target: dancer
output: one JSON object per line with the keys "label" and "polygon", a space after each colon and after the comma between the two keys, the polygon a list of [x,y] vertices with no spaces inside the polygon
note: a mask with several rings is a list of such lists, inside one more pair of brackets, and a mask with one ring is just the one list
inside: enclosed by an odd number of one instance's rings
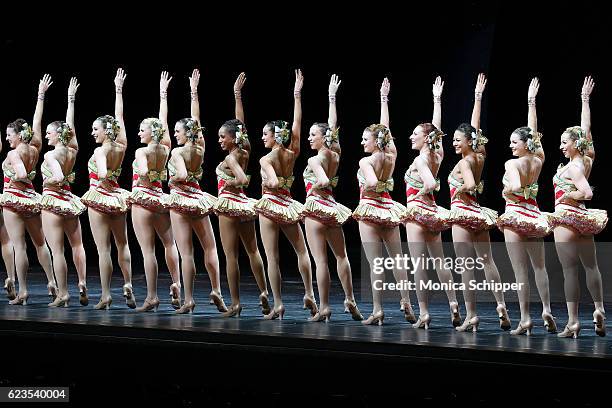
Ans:
{"label": "dancer", "polygon": [[194,260],[192,235],[194,231],[204,251],[205,267],[211,281],[210,301],[216,305],[219,312],[227,312],[221,293],[219,264],[215,238],[209,216],[216,201],[215,197],[201,190],[199,183],[203,175],[202,166],[204,157],[205,143],[200,125],[200,109],[197,89],[199,84],[200,72],[195,68],[190,78],[191,100],[191,118],[184,118],[175,123],[175,135],[178,146],[172,150],[170,159],[168,163],[170,193],[165,204],[170,210],[172,230],[180,253],[185,297],[184,303],[175,313],[183,314],[193,312],[196,304],[193,297],[196,271]]}
{"label": "dancer", "polygon": [[122,89],[126,76],[122,68],[118,68],[115,79],[115,117],[108,115],[98,117],[92,124],[92,135],[96,143],[101,144],[94,152],[88,163],[90,189],[82,196],[81,200],[88,208],[88,213],[91,229],[98,254],[98,260],[102,293],[99,302],[95,305],[95,309],[109,309],[112,303],[112,299],[110,291],[113,268],[110,239],[112,234],[117,250],[119,265],[124,278],[123,293],[128,307],[135,308],[136,304],[132,286],[131,257],[128,241],[127,232],[126,213],[129,208],[126,200],[129,192],[119,187],[118,178],[121,173],[121,167],[127,147],[127,139],[124,122]]}
{"label": "dancer", "polygon": [[85,306],[89,303],[86,282],[86,256],[83,244],[81,228],[79,217],[86,209],[79,198],[71,192],[71,185],[75,180],[75,174],[73,170],[79,149],[74,122],[74,116],[76,93],[80,85],[74,76],[70,81],[68,89],[68,105],[65,122],[56,120],[47,126],[45,138],[54,149],[45,153],[41,169],[43,177],[43,192],[41,202],[43,231],[53,257],[53,266],[59,289],[57,298],[48,306],[55,307],[68,307],[70,298],[67,281],[67,266],[64,250],[64,235],[68,238],[73,256],[73,261],[77,271],[78,278],[79,300],[81,305]]}
{"label": "dancer", "polygon": [[589,100],[595,84],[590,76],[584,79],[581,95],[582,102],[581,125],[567,128],[561,136],[560,150],[569,161],[566,165],[560,165],[553,179],[555,191],[555,211],[551,217],[551,223],[554,230],[555,243],[564,274],[564,286],[569,318],[564,330],[557,336],[578,338],[580,327],[578,312],[580,293],[578,274],[578,265],[582,262],[587,278],[587,286],[595,305],[593,316],[596,334],[604,337],[606,333],[605,320],[605,310],[603,300],[602,278],[598,266],[594,239],[594,235],[602,231],[608,220],[606,210],[586,209],[584,202],[591,199],[593,195],[592,189],[588,182],[595,156],[591,130],[591,116]]}
{"label": "dancer", "polygon": [[[15,270],[14,249],[4,223],[4,218],[2,214],[2,208],[0,205],[0,244],[2,253],[2,257],[7,273],[7,277],[4,282],[4,290],[6,291],[6,295],[9,300],[15,299],[17,295],[15,285],[16,276],[15,275]],[[1,134],[0,130],[0,152],[2,151]],[[1,192],[0,197],[1,199]]]}
{"label": "dancer", "polygon": [[[464,123],[460,125],[454,133],[453,144],[456,153],[462,157],[452,170],[448,177],[451,199],[451,208],[448,221],[452,224],[452,234],[456,257],[467,259],[473,259],[477,258],[481,260],[487,282],[501,283],[500,275],[492,256],[489,233],[489,229],[495,227],[497,219],[497,212],[488,208],[481,207],[478,201],[478,195],[483,193],[482,174],[486,157],[485,144],[489,141],[483,135],[480,129],[481,100],[487,81],[484,74],[479,74],[476,82],[474,105],[470,124]],[[467,289],[463,290],[466,308],[466,318],[461,326],[455,327],[459,331],[477,330],[480,321],[476,309],[476,296],[475,291],[469,289],[469,282],[474,280],[474,268],[466,268],[462,275],[462,281]],[[496,309],[500,320],[500,327],[504,330],[509,330],[511,326],[502,291],[492,291],[498,304]]]}
{"label": "dancer", "polygon": [[303,76],[301,70],[295,70],[296,76],[294,90],[294,118],[291,131],[286,121],[269,122],[264,126],[262,140],[266,148],[272,151],[260,159],[262,183],[262,197],[255,205],[255,210],[259,215],[260,229],[266,255],[269,278],[274,297],[274,309],[264,318],[269,320],[283,317],[285,310],[281,295],[281,274],[279,266],[279,252],[278,247],[279,231],[283,232],[291,244],[298,257],[298,266],[304,285],[305,292],[304,301],[304,309],[310,309],[311,316],[315,316],[318,310],[314,296],[310,258],[299,222],[303,217],[303,205],[291,198],[290,189],[294,180],[293,169],[300,152],[300,143],[302,111],[301,104],[301,91],[303,83]]}
{"label": "dancer", "polygon": [[[29,264],[26,249],[25,235],[27,231],[36,249],[38,259],[46,275],[48,281],[47,288],[52,301],[57,297],[57,285],[55,281],[50,253],[44,237],[40,213],[40,204],[41,196],[34,189],[32,182],[36,173],[36,166],[42,146],[42,119],[45,94],[52,83],[50,75],[45,74],[39,84],[37,102],[31,127],[24,119],[18,119],[7,126],[7,139],[11,148],[2,164],[2,170],[4,174],[4,189],[0,201],[3,208],[4,221],[9,238],[13,244],[15,256],[15,267],[19,285],[19,291],[15,298],[10,301],[10,305],[26,305],[29,297],[27,286],[27,275]],[[11,298],[14,291],[14,280],[6,285]]]}
{"label": "dancer", "polygon": [[[443,262],[444,256],[440,231],[448,229],[450,225],[448,220],[449,212],[435,203],[434,191],[439,191],[440,183],[437,174],[444,156],[442,141],[441,121],[442,109],[441,98],[444,82],[438,76],[432,88],[434,103],[432,122],[419,124],[414,130],[410,137],[412,149],[419,151],[419,155],[415,158],[405,174],[407,209],[404,219],[406,228],[410,254],[413,259],[424,257],[427,252],[433,262],[440,282],[449,286],[446,292],[451,312],[451,320],[454,327],[461,325],[461,318],[455,292],[452,288],[453,280],[451,269]],[[427,279],[427,272],[422,263],[415,263],[414,270],[416,289],[419,306],[419,319],[412,327],[428,329],[431,319],[429,308],[428,289],[422,286]]]}
{"label": "dancer", "polygon": [[[389,127],[388,97],[390,89],[390,81],[385,77],[380,89],[381,106],[380,123],[368,126],[363,132],[361,143],[365,153],[371,154],[360,160],[357,174],[360,190],[360,201],[352,215],[359,223],[360,236],[368,262],[370,262],[373,305],[372,314],[361,323],[368,325],[383,325],[384,317],[382,290],[378,289],[380,281],[384,282],[384,274],[378,274],[374,267],[375,259],[381,259],[383,243],[390,258],[402,257],[402,251],[399,226],[406,211],[404,206],[392,200],[390,193],[393,189],[394,184],[392,176],[397,156],[397,149],[394,143]],[[406,320],[412,323],[416,322],[409,297],[407,270],[394,268],[393,273],[397,283],[401,286],[401,298],[400,302]]]}
{"label": "dancer", "polygon": [[503,196],[506,202],[505,212],[499,217],[497,224],[504,234],[506,246],[519,288],[518,293],[521,315],[521,319],[516,329],[509,332],[514,335],[525,334],[530,336],[533,326],[529,313],[529,292],[528,264],[530,260],[534,270],[537,288],[543,305],[542,319],[548,332],[553,333],[557,331],[555,321],[551,313],[548,277],[545,266],[544,245],[542,237],[550,233],[547,216],[539,210],[536,200],[538,188],[537,181],[545,158],[541,140],[542,135],[537,130],[536,96],[539,89],[539,79],[533,78],[528,89],[528,127],[517,128],[511,135],[509,147],[517,158],[506,161],[505,167]]}
{"label": "dancer", "polygon": [[159,237],[164,247],[166,263],[173,282],[170,287],[171,305],[176,309],[180,308],[180,283],[179,258],[172,231],[169,212],[164,206],[165,195],[162,189],[162,182],[167,180],[166,165],[171,148],[171,142],[167,118],[168,114],[167,89],[172,78],[164,71],[161,75],[159,87],[160,91],[160,105],[159,118],[147,118],[141,122],[138,135],[140,139],[146,146],[136,150],[133,165],[133,174],[132,191],[128,198],[131,208],[132,222],[137,239],[143,255],[145,274],[147,285],[147,296],[142,306],[135,311],[142,311],[157,310],[160,302],[157,293],[158,264],[155,254],[155,237]]}
{"label": "dancer", "polygon": [[220,233],[222,245],[226,260],[226,271],[232,302],[227,311],[222,316],[227,317],[240,316],[242,309],[240,301],[240,273],[238,261],[239,247],[241,241],[249,257],[251,268],[260,292],[259,301],[263,315],[270,313],[267,285],[263,262],[257,244],[255,221],[257,217],[254,207],[256,200],[246,196],[244,189],[249,185],[250,175],[244,174],[248,166],[251,148],[244,122],[244,112],[241,94],[242,89],[246,80],[246,75],[242,72],[236,80],[234,86],[235,110],[235,119],[225,122],[219,130],[219,142],[221,149],[228,152],[224,160],[217,166],[216,171],[218,183],[218,197],[214,209],[219,218]]}
{"label": "dancer", "polygon": [[351,211],[346,207],[336,202],[333,195],[333,189],[337,187],[338,181],[337,171],[339,167],[341,151],[337,123],[336,98],[337,90],[341,82],[336,75],[332,75],[328,89],[329,103],[329,115],[327,123],[316,123],[311,126],[308,139],[311,149],[317,151],[317,155],[308,159],[308,164],[303,174],[307,196],[304,208],[306,233],[308,244],[315,260],[317,284],[320,300],[319,311],[310,321],[329,321],[331,314],[329,303],[330,279],[328,265],[327,248],[328,244],[336,257],[337,271],[340,278],[345,295],[344,305],[346,310],[350,312],[354,320],[364,320],[359,311],[353,294],[352,277],[342,226],[351,216]]}

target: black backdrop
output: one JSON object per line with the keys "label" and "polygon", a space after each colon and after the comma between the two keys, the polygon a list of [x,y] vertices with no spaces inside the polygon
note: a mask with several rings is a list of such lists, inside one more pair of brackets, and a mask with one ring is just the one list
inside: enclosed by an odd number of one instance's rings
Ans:
{"label": "black backdrop", "polygon": [[[553,202],[551,178],[562,157],[557,148],[562,129],[580,123],[580,89],[584,75],[593,75],[597,85],[591,100],[594,136],[599,157],[590,180],[596,188],[592,207],[608,209],[606,189],[606,157],[611,145],[606,139],[606,102],[612,91],[605,54],[610,48],[609,22],[597,3],[557,3],[553,7],[485,2],[459,2],[440,11],[435,6],[399,12],[388,9],[384,18],[362,12],[326,23],[325,15],[306,16],[300,28],[290,31],[262,29],[256,21],[234,28],[229,20],[223,30],[211,30],[204,35],[157,39],[138,32],[121,38],[97,38],[85,33],[64,39],[3,40],[0,46],[2,107],[0,117],[3,135],[3,159],[8,147],[4,138],[6,124],[20,116],[31,122],[38,81],[44,73],[51,73],[54,82],[46,97],[43,125],[65,117],[68,79],[75,74],[81,83],[76,102],[76,125],[81,149],[76,167],[77,181],[73,191],[80,196],[87,188],[86,162],[95,148],[90,134],[92,121],[101,114],[113,114],[114,94],[113,77],[118,66],[128,73],[124,88],[125,115],[129,144],[120,185],[130,188],[133,153],[138,146],[137,128],[141,119],[158,114],[158,86],[160,70],[168,70],[174,78],[168,91],[170,123],[189,115],[188,75],[195,66],[201,71],[200,96],[203,123],[207,129],[203,189],[216,194],[214,168],[223,156],[215,135],[222,122],[233,117],[233,83],[238,73],[245,70],[248,78],[243,93],[247,125],[253,148],[249,172],[253,177],[248,195],[259,197],[258,157],[266,153],[260,140],[261,129],[267,120],[292,118],[293,69],[300,67],[304,71],[302,143],[303,152],[294,170],[299,176],[310,154],[306,133],[311,122],[327,120],[327,86],[331,73],[337,73],[343,81],[337,97],[343,154],[337,200],[354,209],[359,197],[355,174],[362,151],[359,141],[364,127],[379,120],[378,88],[384,76],[391,78],[391,127],[399,149],[394,199],[404,202],[402,175],[417,152],[411,151],[408,136],[417,123],[432,120],[431,84],[437,74],[446,81],[443,98],[443,128],[450,136],[458,123],[470,120],[474,84],[478,71],[487,73],[489,81],[483,103],[482,127],[489,139],[483,204],[502,212],[501,185],[503,162],[511,157],[507,141],[513,128],[525,125],[527,113],[526,94],[530,78],[537,75],[542,83],[538,100],[538,117],[547,159],[541,175],[539,200],[542,210],[551,212]],[[356,222],[350,222],[344,227],[351,260],[359,263],[359,236]],[[86,213],[81,217],[89,267],[98,266]],[[456,161],[449,135],[444,141],[447,155],[439,174],[444,181]],[[135,274],[139,274],[142,260],[130,223],[128,228]],[[281,242],[281,262],[291,274],[296,263],[287,243]],[[303,181],[298,176],[292,192],[298,201],[304,200]],[[437,202],[448,207],[448,187],[443,183]],[[610,240],[609,228],[597,237],[601,242]],[[493,230],[491,239],[502,242],[504,236]],[[443,240],[451,240],[450,232],[443,233]],[[224,256],[217,236],[220,259]],[[198,258],[198,272],[204,263]],[[34,182],[40,187],[40,174]]]}

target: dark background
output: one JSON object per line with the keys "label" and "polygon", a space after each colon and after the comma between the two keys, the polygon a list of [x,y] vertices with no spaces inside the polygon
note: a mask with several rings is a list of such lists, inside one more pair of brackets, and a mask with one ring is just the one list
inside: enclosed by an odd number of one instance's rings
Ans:
{"label": "dark background", "polygon": [[[391,81],[390,108],[391,126],[400,153],[395,172],[394,199],[404,203],[403,174],[416,154],[410,147],[408,137],[418,123],[431,121],[432,103],[431,86],[437,74],[445,80],[443,99],[443,130],[449,134],[443,141],[447,154],[439,174],[443,184],[437,202],[448,208],[449,198],[445,179],[457,160],[451,145],[451,135],[457,124],[470,119],[477,72],[485,72],[489,79],[483,100],[482,128],[490,141],[484,176],[485,190],[481,203],[502,213],[501,182],[504,161],[511,158],[507,143],[513,128],[526,125],[527,108],[526,97],[530,79],[537,75],[542,82],[538,98],[538,123],[547,157],[540,179],[539,203],[542,211],[553,211],[552,176],[562,157],[558,150],[559,137],[566,127],[580,124],[580,91],[584,75],[593,75],[597,84],[591,99],[593,131],[598,159],[590,180],[597,189],[590,207],[608,209],[609,196],[606,192],[606,158],[611,146],[606,134],[607,99],[612,93],[606,54],[610,48],[610,25],[602,6],[593,2],[561,2],[542,5],[472,1],[455,3],[451,6],[426,6],[376,11],[344,10],[330,16],[323,10],[286,15],[237,22],[229,18],[221,30],[206,25],[213,17],[204,18],[201,31],[160,39],[138,32],[116,38],[100,37],[84,32],[64,39],[4,40],[0,43],[0,87],[3,101],[0,116],[4,159],[8,147],[5,140],[6,124],[20,116],[31,122],[39,80],[45,72],[51,74],[54,82],[46,97],[43,125],[65,117],[67,84],[71,76],[77,76],[80,83],[76,105],[76,124],[80,147],[74,193],[81,196],[88,188],[86,163],[95,148],[91,135],[91,124],[97,116],[114,112],[114,77],[117,67],[125,68],[124,105],[129,144],[119,184],[128,189],[131,184],[131,162],[139,145],[138,126],[142,119],[158,115],[158,87],[160,71],[167,70],[174,78],[168,91],[169,123],[190,115],[188,77],[194,67],[201,69],[200,103],[207,144],[202,188],[216,195],[215,167],[224,156],[217,143],[217,128],[234,115],[232,86],[238,73],[245,70],[248,79],[243,92],[246,121],[253,148],[248,171],[253,176],[248,195],[260,197],[258,158],[266,153],[260,139],[264,122],[276,119],[292,120],[294,68],[302,68],[305,78],[303,94],[302,153],[295,167],[294,197],[303,203],[304,189],[301,173],[311,152],[306,139],[310,124],[327,119],[327,87],[330,74],[337,73],[343,81],[338,93],[338,112],[343,152],[337,200],[353,209],[359,200],[355,173],[363,150],[359,144],[363,128],[379,121],[379,85],[386,75]],[[344,228],[352,263],[358,264],[360,243],[357,222],[349,221]],[[86,213],[81,217],[89,267],[96,267],[95,249]],[[294,273],[295,257],[285,239],[281,239],[281,263],[290,275]],[[142,258],[129,221],[134,274],[141,274]],[[600,241],[610,241],[609,228],[596,238]],[[493,229],[491,239],[503,242],[503,234]],[[223,268],[223,251],[217,238],[218,249]],[[34,183],[40,188],[42,180],[39,173]],[[451,233],[447,230],[442,239],[451,241]],[[211,217],[215,231],[217,227],[216,217]],[[198,272],[204,268],[198,257]]]}

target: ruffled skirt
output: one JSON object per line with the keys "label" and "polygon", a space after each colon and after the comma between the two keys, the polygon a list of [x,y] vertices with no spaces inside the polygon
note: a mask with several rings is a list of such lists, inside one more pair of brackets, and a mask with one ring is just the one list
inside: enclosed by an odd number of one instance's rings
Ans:
{"label": "ruffled skirt", "polygon": [[127,200],[131,192],[118,187],[113,188],[113,190],[107,190],[103,188],[92,187],[81,198],[81,202],[88,207],[92,208],[102,213],[114,215],[115,214],[125,214],[129,209],[129,204]]}
{"label": "ruffled skirt", "polygon": [[239,192],[223,190],[218,196],[215,204],[213,208],[215,214],[230,217],[234,217],[238,218],[242,221],[249,221],[257,219],[257,214],[254,207],[257,202],[257,200],[247,197],[242,190]]}
{"label": "ruffled skirt", "polygon": [[594,235],[600,233],[605,227],[608,220],[607,211],[599,209],[587,209],[583,207],[577,207],[562,203],[556,206],[554,213],[549,214],[549,221],[552,230],[558,226],[566,226],[574,229],[583,235]]}
{"label": "ruffled skirt", "polygon": [[302,220],[304,215],[303,216],[304,205],[293,199],[288,193],[279,192],[274,193],[270,192],[264,192],[261,198],[255,203],[254,208],[256,212],[280,224],[295,224]]}
{"label": "ruffled skirt", "polygon": [[449,224],[457,224],[465,228],[476,231],[488,230],[493,228],[496,226],[498,215],[497,211],[481,206],[475,201],[471,200],[468,202],[461,200],[454,200],[451,204],[451,208],[449,214]]}
{"label": "ruffled skirt", "polygon": [[127,198],[128,203],[132,205],[137,205],[154,212],[163,213],[167,213],[168,211],[165,205],[167,195],[163,191],[162,189],[157,187],[151,188],[140,186],[132,187],[132,191]]}
{"label": "ruffled skirt", "polygon": [[61,216],[78,216],[84,212],[87,208],[81,201],[81,199],[73,194],[70,190],[65,189],[57,190],[44,188],[40,204],[42,210],[45,210]]}
{"label": "ruffled skirt", "polygon": [[448,229],[451,225],[449,221],[449,210],[435,204],[435,202],[431,203],[422,200],[418,199],[409,199],[407,203],[406,210],[403,217],[403,222],[415,222],[422,225],[426,229],[433,232],[439,232]]}
{"label": "ruffled skirt", "polygon": [[209,215],[213,210],[213,208],[218,198],[204,191],[191,189],[185,190],[171,186],[170,194],[169,193],[165,198],[164,204],[167,209],[176,211],[182,214],[197,217],[203,217]]}
{"label": "ruffled skirt", "polygon": [[323,196],[312,194],[307,196],[304,206],[304,216],[313,218],[324,224],[335,227],[343,225],[351,216],[352,213],[350,209],[343,205],[336,202],[333,196]]}
{"label": "ruffled skirt", "polygon": [[525,202],[519,202],[517,203],[507,203],[504,213],[498,218],[497,223],[498,228],[503,231],[506,227],[524,237],[533,238],[541,238],[547,235],[551,232],[550,225],[548,221],[548,214],[541,212],[536,205]]}
{"label": "ruffled skirt", "polygon": [[12,187],[9,187],[5,184],[4,192],[0,196],[0,205],[3,207],[13,211],[25,217],[34,216],[32,215],[40,214],[41,209],[40,205],[41,195],[34,190],[32,184],[23,190]]}
{"label": "ruffled skirt", "polygon": [[358,221],[364,221],[387,227],[394,227],[402,224],[404,215],[406,211],[406,207],[388,197],[373,197],[365,196],[360,199],[359,204],[353,212],[352,217]]}

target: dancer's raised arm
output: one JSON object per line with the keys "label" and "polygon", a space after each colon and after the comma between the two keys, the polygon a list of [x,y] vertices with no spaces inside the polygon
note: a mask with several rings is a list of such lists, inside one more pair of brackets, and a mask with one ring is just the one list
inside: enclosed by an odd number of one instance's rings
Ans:
{"label": "dancer's raised arm", "polygon": [[[528,113],[528,125],[530,129],[531,127],[533,133],[536,134],[538,129],[537,122],[536,98],[539,88],[539,81],[537,77],[532,79],[529,87],[528,94],[528,104],[529,108]],[[536,148],[534,154],[542,160],[543,163],[545,156],[544,151],[541,145],[541,140],[540,142],[540,146]]]}
{"label": "dancer's raised arm", "polygon": [[200,128],[198,132],[198,138],[196,139],[196,143],[205,149],[205,142],[201,128],[200,112],[200,108],[198,92],[198,87],[200,78],[200,74],[198,69],[194,69],[191,76],[189,78],[190,82],[191,102],[190,109],[191,107],[191,116],[197,123]]}
{"label": "dancer's raised arm", "polygon": [[76,77],[72,77],[68,89],[68,103],[66,117],[66,122],[72,130],[72,136],[69,142],[68,147],[78,150],[77,136],[74,121],[75,103],[76,97],[76,93],[80,85],[78,82]]}
{"label": "dancer's raised arm", "polygon": [[116,76],[114,81],[115,85],[116,96],[115,101],[115,117],[119,123],[120,128],[119,133],[115,141],[120,144],[127,146],[127,134],[125,128],[124,118],[123,99],[122,92],[125,79],[126,75],[123,69],[119,68],[117,71]]}
{"label": "dancer's raised arm", "polygon": [[590,102],[590,96],[594,88],[595,84],[591,76],[587,76],[584,81],[581,92],[582,107],[581,112],[581,127],[584,132],[589,143],[590,141],[590,145],[584,154],[594,160],[595,155],[594,147],[592,143],[591,122],[591,114],[589,100]]}
{"label": "dancer's raised arm", "polygon": [[301,71],[302,70],[298,69],[294,71],[296,76],[294,88],[294,114],[291,135],[291,139],[289,149],[294,152],[297,157],[300,152],[300,146],[301,126],[302,116],[301,93],[302,88],[304,79]]}
{"label": "dancer's raised arm", "polygon": [[[380,119],[380,123],[390,129],[390,118],[388,106],[388,97],[390,90],[390,81],[385,77],[383,81],[380,89],[381,107]],[[389,142],[386,147],[386,150],[390,153],[397,155],[397,151],[396,147],[394,143],[393,137],[391,137]]]}
{"label": "dancer's raised arm", "polygon": [[29,145],[35,148],[40,152],[42,145],[42,117],[43,113],[44,103],[45,94],[49,87],[53,83],[49,74],[45,74],[40,81],[38,89],[38,94],[36,107],[32,124],[32,130],[33,134],[32,138],[29,143]]}
{"label": "dancer's raised arm", "polygon": [[[432,122],[431,122],[438,130],[442,131],[442,103],[441,98],[443,91],[444,82],[439,75],[432,86],[433,101],[434,105],[433,109]],[[442,158],[444,153],[443,147],[443,143],[439,143],[436,151]]]}
{"label": "dancer's raised arm", "polygon": [[164,130],[164,134],[162,138],[159,143],[171,149],[171,141],[168,122],[168,113],[167,92],[168,86],[172,79],[166,71],[163,71],[161,74],[159,87],[160,93],[160,99],[159,118],[162,124]]}

